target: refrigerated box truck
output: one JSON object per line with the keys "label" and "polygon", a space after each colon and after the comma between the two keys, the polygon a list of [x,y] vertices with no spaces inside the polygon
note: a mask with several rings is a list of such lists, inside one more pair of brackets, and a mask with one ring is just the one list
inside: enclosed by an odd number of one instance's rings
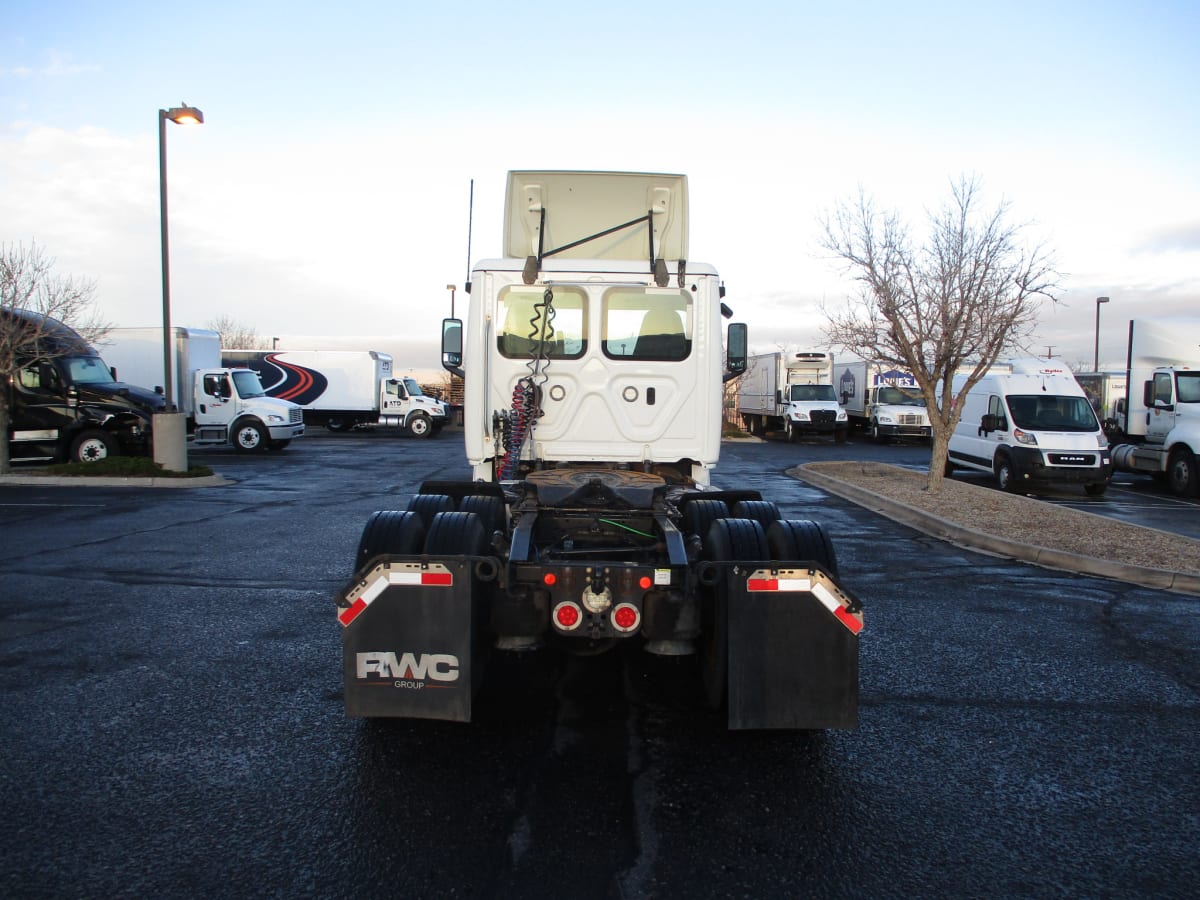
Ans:
{"label": "refrigerated box truck", "polygon": [[822,352],[800,352],[791,357],[779,352],[749,356],[746,372],[738,380],[738,412],[747,431],[760,436],[768,431],[780,432],[791,442],[813,435],[831,437],[839,443],[846,440],[849,427],[847,413],[838,400],[832,380],[832,356]]}

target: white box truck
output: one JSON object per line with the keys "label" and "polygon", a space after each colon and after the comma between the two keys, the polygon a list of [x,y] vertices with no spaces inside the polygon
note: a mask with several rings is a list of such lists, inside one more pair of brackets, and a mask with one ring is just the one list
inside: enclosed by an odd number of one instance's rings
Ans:
{"label": "white box truck", "polygon": [[722,346],[723,289],[714,267],[687,258],[687,182],[683,175],[522,171],[509,173],[503,258],[479,261],[472,272],[467,320],[448,319],[443,326],[443,365],[465,378],[464,437],[470,479],[424,483],[405,510],[377,511],[366,523],[353,562],[354,577],[334,596],[341,630],[344,701],[348,716],[468,720],[490,656],[550,647],[585,658],[624,647],[664,656],[700,655],[698,687],[732,728],[851,728],[857,723],[860,604],[838,582],[836,556],[823,528],[808,519],[784,519],[775,503],[750,490],[714,490],[709,481],[721,447],[723,378],[745,369],[746,326],[728,325],[728,356]]}
{"label": "white box truck", "polygon": [[1200,496],[1200,473],[1197,460],[1200,455],[1200,319],[1192,317],[1137,318],[1130,321],[1127,362],[1127,394],[1121,428],[1122,433],[1111,452],[1116,470],[1149,474],[1165,482],[1175,494],[1185,497]]}
{"label": "white box truck", "polygon": [[822,352],[800,352],[791,357],[779,352],[750,356],[746,372],[738,382],[738,412],[748,432],[762,436],[768,431],[780,433],[793,442],[808,436],[828,436],[839,442],[846,441],[849,425],[846,410],[839,404],[832,380],[832,356]]}
{"label": "white box truck", "polygon": [[[283,450],[292,440],[305,434],[301,408],[294,403],[267,396],[256,373],[248,369],[222,366],[219,333],[209,330],[174,327],[170,347],[174,396],[167,401],[186,416],[187,441],[194,446],[231,445],[239,451]],[[163,329],[154,327],[111,328],[103,342],[105,360],[126,381],[163,392],[164,376]]]}
{"label": "white box truck", "polygon": [[445,403],[424,394],[418,383],[411,377],[398,377],[394,374],[393,359],[389,354],[375,351],[305,350],[268,351],[225,350],[221,356],[225,364],[247,367],[257,372],[267,394],[297,403],[303,408],[306,425],[323,425],[333,432],[363,426],[396,426],[415,437],[436,436],[448,421]]}
{"label": "white box truck", "polygon": [[[1088,495],[1102,496],[1111,480],[1112,464],[1106,439],[1091,403],[1066,364],[1056,359],[1019,358],[991,368],[966,396],[960,421],[949,439],[947,473],[957,468],[991,472],[1002,490],[1023,491],[1030,488],[1082,484]],[[967,377],[964,373],[954,378],[955,395]]]}
{"label": "white box truck", "polygon": [[931,435],[931,427],[924,398],[917,382],[911,373],[877,363],[860,360],[838,361],[833,366],[833,381],[840,399],[852,426],[866,429],[874,441],[884,442],[894,438],[909,437],[928,439]]}

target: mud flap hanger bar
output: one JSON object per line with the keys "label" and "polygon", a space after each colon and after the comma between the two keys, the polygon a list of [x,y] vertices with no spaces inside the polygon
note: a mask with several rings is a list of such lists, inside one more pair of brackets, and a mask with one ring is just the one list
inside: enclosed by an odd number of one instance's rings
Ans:
{"label": "mud flap hanger bar", "polygon": [[837,590],[846,600],[846,612],[856,615],[862,612],[861,601],[848,589],[837,583],[836,579],[814,561],[748,561],[744,560],[730,561],[720,561],[706,560],[698,563],[695,570],[697,579],[701,584],[710,587],[716,584],[722,574],[729,573],[748,576],[759,570],[774,572],[785,570],[805,569],[821,573]]}
{"label": "mud flap hanger bar", "polygon": [[[646,223],[648,228],[648,257],[651,262],[651,272],[658,287],[666,287],[669,281],[665,260],[655,257],[653,221],[653,210],[648,211],[646,215],[612,227],[553,249],[545,250],[544,245],[546,214],[546,207],[542,206],[540,210],[537,256],[528,256],[523,271],[523,283],[532,284],[536,281],[543,260],[548,257],[627,228]],[[681,259],[678,264],[678,286],[683,287],[685,279],[686,261]]]}

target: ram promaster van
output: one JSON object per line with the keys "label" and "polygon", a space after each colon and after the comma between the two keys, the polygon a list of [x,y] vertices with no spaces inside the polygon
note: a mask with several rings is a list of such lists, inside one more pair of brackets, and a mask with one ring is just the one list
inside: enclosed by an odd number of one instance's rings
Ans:
{"label": "ram promaster van", "polygon": [[[947,473],[955,467],[992,472],[1003,491],[1021,491],[1031,487],[1082,484],[1088,495],[1103,495],[1113,472],[1107,441],[1089,399],[1065,363],[1053,359],[1023,358],[993,367],[968,393],[961,418],[949,442]],[[966,380],[965,375],[955,377],[956,392]]]}

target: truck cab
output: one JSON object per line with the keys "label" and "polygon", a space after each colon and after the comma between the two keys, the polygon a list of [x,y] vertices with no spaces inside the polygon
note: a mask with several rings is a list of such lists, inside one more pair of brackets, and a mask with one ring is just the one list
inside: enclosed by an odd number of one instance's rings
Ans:
{"label": "truck cab", "polygon": [[74,330],[53,319],[26,311],[5,309],[4,316],[20,328],[37,329],[36,347],[24,354],[16,374],[3,388],[8,392],[10,460],[93,462],[115,455],[145,455],[148,451],[152,415],[165,409],[163,398],[148,390],[116,380],[104,359]]}
{"label": "truck cab", "polygon": [[547,646],[585,657],[632,645],[657,656],[699,655],[706,699],[726,712],[730,728],[850,728],[857,723],[857,635],[863,624],[858,602],[837,584],[833,547],[816,522],[783,519],[778,507],[752,490],[715,490],[710,479],[721,449],[723,382],[746,370],[746,328],[738,322],[721,329],[729,312],[715,268],[687,259],[687,191],[683,175],[517,171],[508,176],[504,257],[481,261],[472,272],[468,318],[443,322],[443,366],[465,379],[464,440],[472,480],[424,483],[405,510],[380,510],[367,522],[355,556],[354,577],[335,598],[343,637],[343,682],[347,715],[471,720],[473,697],[493,653],[533,652]]}

